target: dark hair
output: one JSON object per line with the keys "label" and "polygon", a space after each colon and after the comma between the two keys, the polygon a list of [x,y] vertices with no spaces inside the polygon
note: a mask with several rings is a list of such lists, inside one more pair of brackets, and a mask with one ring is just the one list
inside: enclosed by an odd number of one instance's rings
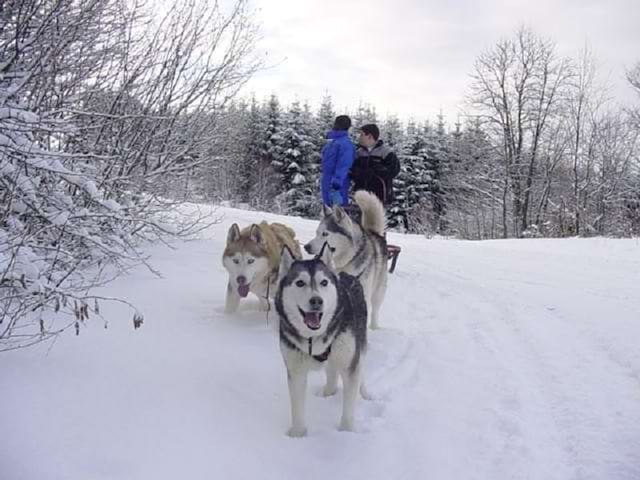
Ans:
{"label": "dark hair", "polygon": [[351,126],[351,120],[349,116],[345,115],[340,115],[335,118],[333,129],[336,130],[348,130]]}
{"label": "dark hair", "polygon": [[379,140],[380,135],[380,131],[377,125],[375,124],[365,124],[367,125],[363,125],[360,129],[365,135],[372,135],[375,141]]}

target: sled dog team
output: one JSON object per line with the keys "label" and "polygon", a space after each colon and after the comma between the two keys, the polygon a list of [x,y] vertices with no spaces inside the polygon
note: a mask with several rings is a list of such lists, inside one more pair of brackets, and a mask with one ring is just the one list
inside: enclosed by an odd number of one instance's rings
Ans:
{"label": "sled dog team", "polygon": [[303,247],[312,258],[304,260],[293,230],[283,224],[262,222],[240,230],[236,223],[230,228],[222,262],[229,275],[224,312],[235,312],[241,300],[251,292],[260,298],[264,308],[269,308],[269,299],[273,299],[279,318],[280,347],[286,368],[291,408],[291,425],[287,434],[294,437],[305,436],[307,431],[304,418],[308,371],[325,367],[326,381],[322,394],[327,397],[336,393],[340,375],[343,387],[343,404],[340,430],[353,430],[355,405],[359,393],[367,399],[364,381],[364,358],[367,348],[367,325],[377,329],[379,312],[385,294],[387,282],[387,245],[384,237],[385,217],[383,205],[375,194],[363,190],[355,193],[354,200],[363,213],[360,222],[354,222],[341,206],[324,207],[324,216],[317,228],[315,237]]}

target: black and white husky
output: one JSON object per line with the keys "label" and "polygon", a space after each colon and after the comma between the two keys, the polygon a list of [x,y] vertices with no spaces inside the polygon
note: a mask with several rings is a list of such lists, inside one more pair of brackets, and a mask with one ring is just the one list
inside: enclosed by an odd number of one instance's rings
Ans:
{"label": "black and white husky", "polygon": [[315,238],[305,245],[305,249],[308,253],[317,254],[325,243],[328,243],[333,255],[333,261],[338,272],[345,272],[358,278],[363,287],[372,329],[378,328],[379,310],[384,299],[387,285],[387,245],[384,237],[385,221],[384,208],[378,197],[371,193],[363,190],[355,192],[354,199],[362,211],[362,217],[360,223],[354,222],[341,207],[325,208],[324,216],[317,228]]}
{"label": "black and white husky", "polygon": [[326,366],[327,383],[323,390],[323,396],[330,396],[336,393],[339,374],[343,384],[343,409],[339,429],[344,430],[353,430],[355,405],[359,390],[366,399],[366,393],[362,382],[363,362],[367,344],[367,309],[362,287],[355,277],[346,273],[336,273],[330,249],[325,245],[314,259],[297,261],[287,247],[283,249],[279,271],[279,285],[275,301],[276,309],[280,318],[280,347],[286,367],[291,407],[291,426],[287,434],[294,437],[306,436],[305,413],[305,401],[308,371]]}

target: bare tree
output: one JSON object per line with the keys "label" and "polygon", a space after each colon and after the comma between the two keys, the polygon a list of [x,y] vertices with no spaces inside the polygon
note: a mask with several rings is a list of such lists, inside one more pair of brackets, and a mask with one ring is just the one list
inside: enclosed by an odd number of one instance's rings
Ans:
{"label": "bare tree", "polygon": [[[637,94],[640,101],[640,62],[638,62],[632,70],[628,72],[627,76],[629,83],[632,88]],[[634,121],[637,127],[640,128],[640,105],[636,105],[630,112],[631,117]]]}
{"label": "bare tree", "polygon": [[570,84],[570,90],[567,103],[568,111],[566,124],[571,135],[569,142],[570,146],[573,184],[574,232],[577,236],[581,234],[583,211],[585,207],[594,173],[593,168],[593,152],[595,136],[593,130],[597,123],[597,118],[607,101],[605,89],[596,84],[596,63],[589,48],[585,47],[581,53]]}
{"label": "bare tree", "polygon": [[[246,0],[238,0],[227,14],[218,3],[200,1],[176,2],[159,22],[152,21],[148,4],[118,0],[12,0],[0,5],[0,238],[0,350],[18,348],[47,338],[74,324],[77,330],[90,313],[98,314],[99,307],[91,293],[93,287],[104,284],[133,265],[147,262],[139,242],[188,233],[200,227],[202,218],[190,218],[182,224],[174,212],[192,176],[200,175],[203,168],[215,168],[217,159],[208,154],[223,140],[217,129],[220,113],[259,65],[252,53],[256,32]],[[133,322],[139,325],[141,317],[136,311]]]}
{"label": "bare tree", "polygon": [[539,158],[540,142],[548,126],[558,114],[557,108],[571,72],[568,60],[557,58],[553,43],[538,37],[528,29],[521,28],[513,39],[502,40],[492,49],[480,55],[475,65],[469,99],[471,106],[477,109],[491,128],[494,139],[501,145],[504,171],[503,180],[503,236],[508,236],[508,201],[512,203],[513,232],[517,237],[528,227],[533,180]]}
{"label": "bare tree", "polygon": [[595,176],[593,190],[590,200],[590,205],[593,217],[588,226],[597,234],[630,235],[629,227],[624,217],[626,212],[629,201],[636,201],[638,197],[638,180],[640,173],[640,164],[638,156],[639,137],[640,132],[632,126],[622,112],[613,111],[602,116],[596,127],[597,136],[593,151]]}

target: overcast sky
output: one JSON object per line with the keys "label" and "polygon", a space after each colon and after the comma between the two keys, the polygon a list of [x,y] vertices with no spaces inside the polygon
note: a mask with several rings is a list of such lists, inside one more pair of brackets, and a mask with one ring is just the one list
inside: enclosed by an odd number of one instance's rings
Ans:
{"label": "overcast sky", "polygon": [[260,51],[267,53],[267,61],[272,67],[257,74],[246,89],[261,98],[275,92],[286,104],[295,98],[308,101],[316,109],[324,93],[330,92],[338,109],[353,109],[362,101],[377,106],[379,118],[395,112],[403,119],[414,117],[418,119],[433,118],[441,108],[450,120],[454,120],[462,104],[475,58],[501,38],[512,36],[520,25],[527,25],[537,33],[556,42],[560,54],[574,56],[588,42],[600,63],[599,73],[611,88],[611,94],[621,103],[635,100],[625,81],[625,70],[640,60],[640,0],[322,0],[253,0],[261,27]]}

